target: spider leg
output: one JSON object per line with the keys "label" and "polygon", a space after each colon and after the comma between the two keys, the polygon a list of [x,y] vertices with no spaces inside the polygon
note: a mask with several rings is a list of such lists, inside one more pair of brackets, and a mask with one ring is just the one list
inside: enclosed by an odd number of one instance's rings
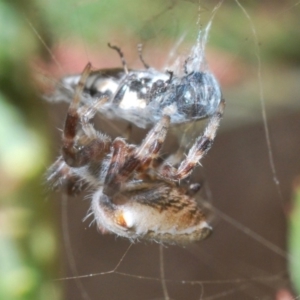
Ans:
{"label": "spider leg", "polygon": [[48,170],[46,176],[47,183],[55,190],[58,189],[62,189],[69,195],[73,195],[77,194],[83,190],[87,184],[87,183],[74,172],[71,167],[68,166],[63,159],[61,155],[52,166]]}
{"label": "spider leg", "polygon": [[87,106],[80,107],[80,101],[84,86],[91,70],[91,64],[89,63],[85,68],[82,74],[79,82],[76,88],[74,97],[70,104],[65,123],[62,140],[63,140],[62,155],[65,161],[70,167],[74,167],[76,168],[81,167],[91,162],[98,162],[102,160],[105,154],[109,153],[111,141],[110,138],[97,132],[89,122],[90,118],[94,116],[97,107],[103,104],[107,99],[102,99],[91,107]]}
{"label": "spider leg", "polygon": [[195,142],[189,151],[185,159],[181,163],[177,169],[171,165],[167,164],[163,164],[160,169],[159,174],[161,176],[167,180],[174,181],[179,181],[186,178],[190,175],[194,168],[199,162],[202,158],[210,149],[214,140],[221,118],[222,118],[225,106],[225,101],[223,98],[220,103],[216,112],[211,117],[203,134],[197,138]]}
{"label": "spider leg", "polygon": [[[164,115],[160,121],[149,131],[146,137],[141,144],[136,150],[134,154],[133,164],[128,159],[123,167],[122,174],[126,175],[127,171],[131,172],[137,168],[139,172],[145,171],[149,166],[153,160],[157,158],[165,140],[168,130],[170,123],[170,118],[168,115]],[[138,164],[134,168],[130,168],[130,166],[135,166],[133,165]]]}
{"label": "spider leg", "polygon": [[111,159],[105,180],[105,194],[110,195],[120,190],[122,183],[127,182],[130,177],[135,171],[143,173],[143,171],[147,169],[153,160],[158,157],[161,148],[166,137],[170,122],[170,116],[163,116],[162,118],[149,132],[139,147],[136,147],[131,145],[127,145],[124,140],[117,138],[112,144],[113,149]]}
{"label": "spider leg", "polygon": [[106,174],[105,179],[104,185],[108,185],[107,191],[112,185],[115,189],[116,185],[116,177],[118,177],[118,174],[124,165],[127,159],[132,158],[134,150],[135,150],[135,146],[131,145],[129,145],[121,138],[117,138],[112,142],[111,147],[111,157],[109,163],[108,161],[108,166]]}
{"label": "spider leg", "polygon": [[154,185],[150,183],[143,180],[135,180],[133,181],[126,182],[126,184],[124,184],[123,190],[126,192],[137,192],[143,190],[150,189],[148,188]]}

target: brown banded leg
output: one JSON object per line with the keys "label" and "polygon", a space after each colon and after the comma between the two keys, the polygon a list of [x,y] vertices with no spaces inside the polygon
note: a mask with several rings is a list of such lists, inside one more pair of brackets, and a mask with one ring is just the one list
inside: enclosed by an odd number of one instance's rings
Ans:
{"label": "brown banded leg", "polygon": [[112,150],[111,151],[111,156],[110,160],[105,163],[108,165],[103,168],[108,170],[105,175],[104,186],[104,191],[103,191],[105,195],[110,196],[116,193],[120,190],[121,186],[121,182],[117,182],[116,179],[120,171],[129,157],[132,157],[135,149],[135,146],[127,144],[124,139],[120,138],[116,138],[111,145]]}
{"label": "brown banded leg", "polygon": [[49,186],[55,190],[62,190],[69,195],[75,195],[81,192],[87,185],[85,181],[74,173],[71,167],[69,167],[65,162],[61,155],[52,166],[48,170],[46,175],[46,179]]}
{"label": "brown banded leg", "polygon": [[222,118],[225,106],[225,101],[226,100],[222,99],[218,107],[217,111],[213,114],[208,123],[204,132],[201,136],[197,138],[195,142],[189,151],[185,159],[181,163],[177,169],[171,165],[167,164],[163,164],[160,169],[159,175],[167,180],[174,181],[179,181],[189,176],[195,167],[206,153],[208,152],[211,147],[215,137],[221,118]]}
{"label": "brown banded leg", "polygon": [[138,172],[142,172],[149,167],[153,160],[157,158],[165,140],[168,130],[170,123],[170,117],[166,115],[148,132],[146,137],[143,141],[140,146],[136,148],[133,159],[132,164],[128,159],[125,163],[120,173],[126,177],[135,170]]}
{"label": "brown banded leg", "polygon": [[110,164],[105,181],[106,189],[107,193],[120,190],[122,183],[126,183],[134,171],[141,172],[147,169],[153,160],[158,157],[161,148],[166,137],[170,122],[170,116],[163,116],[162,118],[149,132],[139,147],[129,146],[122,139],[117,139],[112,143],[113,147],[113,152]]}
{"label": "brown banded leg", "polygon": [[105,95],[104,95],[99,98],[93,101],[92,103],[81,106],[78,110],[78,113],[80,117],[80,121],[82,126],[86,125],[84,124],[89,124],[90,121],[101,108],[109,99],[109,97]]}
{"label": "brown banded leg", "polygon": [[67,164],[72,167],[80,167],[92,162],[101,160],[105,154],[109,152],[111,142],[109,138],[97,132],[89,122],[90,118],[93,117],[98,106],[102,105],[107,99],[101,99],[91,106],[85,105],[87,106],[80,107],[80,103],[81,97],[85,83],[91,71],[91,64],[89,63],[85,68],[82,74],[78,85],[76,86],[74,98],[70,104],[67,115],[63,132],[63,139],[62,156]]}

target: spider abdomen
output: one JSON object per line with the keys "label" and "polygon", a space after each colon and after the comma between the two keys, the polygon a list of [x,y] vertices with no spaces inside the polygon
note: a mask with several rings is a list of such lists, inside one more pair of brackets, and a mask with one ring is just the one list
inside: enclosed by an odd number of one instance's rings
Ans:
{"label": "spider abdomen", "polygon": [[208,224],[202,211],[198,206],[194,198],[187,195],[180,189],[172,186],[153,186],[148,189],[138,190],[116,194],[111,200],[105,195],[101,189],[94,194],[92,202],[92,208],[98,227],[103,231],[113,232],[118,235],[124,237],[134,240],[139,239],[143,239],[152,240],[158,242],[184,244],[203,239],[209,235],[212,229]]}

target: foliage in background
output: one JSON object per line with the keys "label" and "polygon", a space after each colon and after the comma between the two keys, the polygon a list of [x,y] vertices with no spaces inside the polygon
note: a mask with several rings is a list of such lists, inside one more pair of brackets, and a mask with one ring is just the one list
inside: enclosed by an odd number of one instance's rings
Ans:
{"label": "foliage in background", "polygon": [[[193,42],[199,29],[195,25],[198,18],[198,1],[164,1],[160,0],[152,1],[145,0],[141,1],[130,0],[125,2],[117,0],[106,1],[42,0],[36,0],[35,16],[43,16],[43,19],[48,25],[42,37],[51,36],[57,41],[62,41],[66,43],[70,40],[76,39],[89,45],[107,45],[116,34],[126,38],[134,36],[142,43],[157,39],[159,43],[171,39],[176,40],[183,34],[187,34],[187,39]],[[253,1],[241,2],[247,7],[247,11],[256,27],[259,40],[263,49],[263,61],[277,62],[281,61],[300,64],[300,46],[298,21],[299,17],[297,10],[292,8],[294,3],[290,0],[283,3]],[[230,53],[234,53],[241,48],[241,41],[245,41],[245,46],[239,54],[249,61],[253,56],[253,47],[249,47],[248,39],[252,39],[252,33],[249,24],[245,25],[245,16],[234,1],[224,1],[221,8],[221,13],[217,13],[210,36],[209,45],[224,50]],[[211,17],[212,8],[217,5],[220,1],[201,1],[200,18],[200,26],[204,26]],[[31,13],[31,21],[35,25],[35,19]],[[290,2],[290,10],[286,10]],[[275,17],[277,22],[272,22]]]}
{"label": "foliage in background", "polygon": [[54,229],[53,215],[49,204],[46,205],[42,182],[43,173],[47,164],[48,148],[48,134],[46,130],[47,113],[42,102],[33,87],[30,65],[33,57],[40,53],[40,47],[36,37],[26,22],[26,14],[32,10],[32,1],[5,1],[1,0],[0,6],[0,109],[0,205],[0,299],[11,300],[44,300],[61,299],[61,290],[58,284],[54,282],[53,278],[58,277],[58,263],[56,237]]}
{"label": "foliage in background", "polygon": [[289,263],[291,278],[294,285],[295,291],[298,296],[300,293],[300,179],[299,177],[295,184],[294,195],[292,205],[292,209],[289,220],[288,244],[289,254],[290,259]]}

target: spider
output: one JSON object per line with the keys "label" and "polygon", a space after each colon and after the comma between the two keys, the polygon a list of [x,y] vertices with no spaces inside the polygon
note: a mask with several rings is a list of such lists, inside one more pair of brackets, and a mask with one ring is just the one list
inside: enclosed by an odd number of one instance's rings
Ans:
{"label": "spider", "polygon": [[171,164],[171,160],[167,159],[159,163],[160,151],[164,143],[173,116],[164,113],[148,133],[140,145],[129,144],[122,138],[118,137],[113,140],[109,137],[95,130],[90,121],[95,115],[111,98],[107,95],[103,95],[92,102],[82,104],[82,97],[86,83],[91,74],[91,64],[87,64],[75,89],[74,96],[70,103],[67,114],[62,137],[62,154],[54,164],[49,168],[47,181],[55,187],[66,188],[69,194],[74,194],[80,190],[83,185],[88,185],[92,191],[90,214],[94,214],[94,219],[101,232],[111,232],[134,241],[141,239],[150,240],[162,243],[183,244],[204,239],[212,230],[203,212],[197,203],[195,197],[200,187],[197,183],[187,185],[186,181],[203,156],[207,153],[211,146],[224,111],[225,101],[220,100],[217,108],[210,118],[203,134],[198,137],[184,159],[178,164]]}

